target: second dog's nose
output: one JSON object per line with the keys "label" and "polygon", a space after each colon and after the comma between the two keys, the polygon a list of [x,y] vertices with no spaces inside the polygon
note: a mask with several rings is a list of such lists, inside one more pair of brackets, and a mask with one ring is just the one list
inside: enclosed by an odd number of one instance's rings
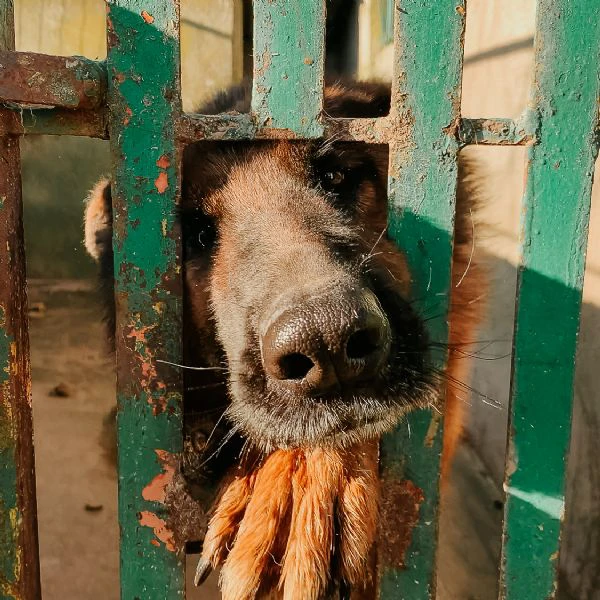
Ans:
{"label": "second dog's nose", "polygon": [[332,393],[375,377],[387,361],[390,350],[391,336],[389,323],[375,296],[370,290],[361,288],[337,288],[330,292],[307,300],[300,304],[284,310],[267,328],[262,338],[262,356],[264,368],[268,377],[291,389],[305,388],[312,396]]}

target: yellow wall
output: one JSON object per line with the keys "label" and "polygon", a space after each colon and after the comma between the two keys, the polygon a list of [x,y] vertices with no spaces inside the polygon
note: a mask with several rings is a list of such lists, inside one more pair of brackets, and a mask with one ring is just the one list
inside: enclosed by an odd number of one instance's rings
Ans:
{"label": "yellow wall", "polygon": [[[182,90],[184,110],[191,111],[215,92],[240,79],[242,74],[242,53],[241,38],[242,0],[183,0],[181,4]],[[15,0],[16,42],[17,50],[62,55],[81,55],[94,59],[103,59],[106,55],[106,6],[104,0]]]}

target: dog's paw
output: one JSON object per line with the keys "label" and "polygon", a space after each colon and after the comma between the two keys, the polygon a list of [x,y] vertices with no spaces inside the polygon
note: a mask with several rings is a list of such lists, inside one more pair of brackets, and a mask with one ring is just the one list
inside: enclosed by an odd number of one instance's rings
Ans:
{"label": "dog's paw", "polygon": [[373,442],[345,450],[319,448],[308,450],[278,450],[267,457],[263,463],[236,476],[226,484],[210,521],[195,581],[201,582],[212,569],[222,566],[220,582],[224,600],[249,600],[268,595],[290,600],[319,600],[330,590],[334,582],[344,582],[343,589],[363,585],[368,554],[375,537],[378,507],[377,443]]}

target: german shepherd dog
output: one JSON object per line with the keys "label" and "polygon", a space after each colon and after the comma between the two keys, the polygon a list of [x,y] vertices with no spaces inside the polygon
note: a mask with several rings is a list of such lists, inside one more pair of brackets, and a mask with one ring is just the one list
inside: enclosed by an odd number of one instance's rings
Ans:
{"label": "german shepherd dog", "polygon": [[[440,408],[440,383],[463,381],[468,372],[460,347],[474,338],[484,277],[473,253],[473,208],[477,193],[470,166],[460,159],[455,236],[448,368],[443,377],[432,368],[424,315],[419,314],[411,294],[411,275],[405,255],[386,237],[388,148],[382,145],[325,141],[197,142],[184,151],[181,221],[184,242],[185,308],[184,319],[185,365],[207,369],[186,374],[184,472],[192,487],[218,483],[221,492],[214,501],[197,576],[201,582],[212,569],[221,566],[221,587],[225,600],[247,600],[273,595],[290,600],[318,600],[341,588],[343,597],[367,584],[368,556],[377,536],[379,494],[377,468],[378,436],[394,427],[415,406]],[[89,195],[85,223],[85,247],[101,263],[101,277],[108,292],[109,328],[114,331],[111,183],[102,179]],[[370,83],[338,83],[325,86],[324,109],[331,117],[381,117],[389,112],[390,92],[386,86]],[[446,393],[443,471],[447,471],[462,429],[463,407],[457,387],[449,385]],[[198,111],[205,114],[250,110],[250,86],[242,85],[223,93]]]}

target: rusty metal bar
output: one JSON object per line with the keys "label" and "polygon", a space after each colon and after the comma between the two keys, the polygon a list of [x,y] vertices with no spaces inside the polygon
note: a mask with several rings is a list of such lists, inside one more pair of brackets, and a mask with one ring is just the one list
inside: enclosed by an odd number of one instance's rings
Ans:
{"label": "rusty metal bar", "polygon": [[[391,115],[409,126],[410,144],[390,143],[388,234],[405,251],[413,279],[411,293],[421,314],[447,315],[450,301],[458,154],[459,145],[456,133],[460,120],[462,68],[466,8],[464,0],[395,0],[394,64]],[[442,444],[442,416],[431,410],[418,410],[408,416],[395,431],[383,436],[381,444],[382,504],[388,506],[391,520],[380,534],[380,596],[382,600],[401,598],[414,600],[435,598],[437,531],[439,491],[438,482]],[[447,344],[449,332],[447,318],[427,319],[429,338],[438,343]],[[433,368],[444,371],[447,358],[445,351],[434,358]]]}
{"label": "rusty metal bar", "polygon": [[14,52],[3,50],[0,54],[0,96],[1,100],[24,104],[45,105],[72,109],[81,108],[95,108],[104,104],[107,85],[105,65],[85,58],[76,56],[66,57],[24,52]]}
{"label": "rusty metal bar", "polygon": [[526,146],[535,143],[535,124],[531,120],[529,110],[518,120],[497,118],[493,119],[480,118],[476,119],[461,119],[458,130],[458,141],[461,146],[472,145]]}
{"label": "rusty metal bar", "polygon": [[598,151],[600,80],[600,3],[587,0],[538,0],[535,45],[535,72],[530,103],[536,116],[538,143],[530,148],[527,159],[525,196],[522,204],[523,228],[518,276],[507,459],[504,488],[506,493],[500,597],[507,600],[555,598],[557,593],[561,528],[565,509],[565,478],[570,437],[577,340],[580,317],[593,173]]}
{"label": "rusty metal bar", "polygon": [[[0,597],[17,600],[35,600],[40,598],[40,584],[38,551],[30,374],[24,241],[23,232],[19,140],[15,136],[0,137],[0,264]],[[14,17],[12,0],[5,0],[0,6],[0,50],[14,50]],[[0,123],[13,117],[6,111],[0,110]]]}
{"label": "rusty metal bar", "polygon": [[[14,116],[0,123],[0,135],[70,135],[108,139],[107,110],[75,111],[64,109],[34,109],[19,107],[10,107]],[[190,113],[182,115],[175,123],[178,142],[185,144],[205,140],[297,139],[297,135],[288,129],[258,128],[251,116],[243,114],[203,115]],[[535,143],[535,135],[530,127],[521,126],[519,120],[503,119],[461,119],[457,134],[460,146],[478,145],[526,146]],[[392,138],[396,144],[407,142],[406,123],[398,123],[387,117],[368,119],[323,118],[324,137],[334,136],[340,141],[352,141],[385,144]]]}
{"label": "rusty metal bar", "polygon": [[5,111],[7,116],[0,124],[0,135],[62,135],[83,136],[104,139],[108,139],[108,118],[106,109],[83,111],[58,108],[40,108],[36,109],[23,107],[18,107]]}
{"label": "rusty metal bar", "polygon": [[254,47],[254,71],[252,101],[252,111],[261,127],[292,130],[296,135],[306,138],[320,137],[322,133],[321,117],[323,97],[325,26],[325,0],[317,0],[301,2],[288,2],[284,0],[255,0],[253,29]]}
{"label": "rusty metal bar", "polygon": [[117,366],[119,498],[119,517],[121,536],[121,597],[125,600],[159,600],[181,598],[184,592],[184,547],[173,527],[166,499],[169,484],[183,447],[182,382],[180,372],[162,362],[182,363],[182,312],[181,250],[177,214],[180,191],[180,160],[173,124],[180,116],[180,85],[179,0],[109,0],[107,12],[110,125],[112,165],[113,239],[116,307],[117,317],[115,342]]}

